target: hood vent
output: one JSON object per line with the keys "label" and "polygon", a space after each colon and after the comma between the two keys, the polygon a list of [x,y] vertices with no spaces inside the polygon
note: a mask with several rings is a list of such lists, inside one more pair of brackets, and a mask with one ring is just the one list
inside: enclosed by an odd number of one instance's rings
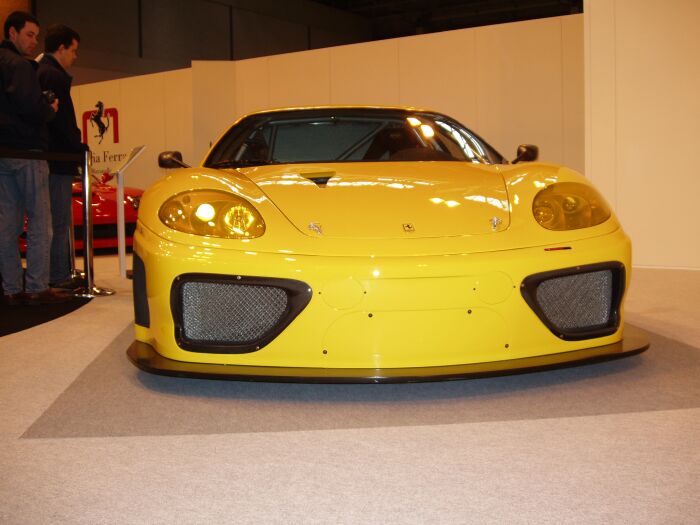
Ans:
{"label": "hood vent", "polygon": [[315,183],[318,186],[322,188],[326,187],[326,186],[328,182],[332,177],[333,176],[318,176],[308,177],[308,176],[304,178],[306,178],[311,181]]}

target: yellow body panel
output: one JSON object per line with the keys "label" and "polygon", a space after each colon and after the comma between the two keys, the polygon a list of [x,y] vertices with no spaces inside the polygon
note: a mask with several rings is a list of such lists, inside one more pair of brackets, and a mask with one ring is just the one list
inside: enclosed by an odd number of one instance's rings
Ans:
{"label": "yellow body panel", "polygon": [[[487,234],[506,229],[509,223],[509,208],[505,183],[494,166],[447,162],[440,163],[414,162],[409,171],[404,162],[364,162],[360,164],[322,164],[301,166],[277,165],[241,170],[249,178],[281,209],[286,217],[303,233],[313,236],[320,235],[307,229],[307,225],[312,222],[322,225],[324,238],[355,239],[394,239],[421,238]],[[320,187],[309,179],[320,174],[333,179]],[[411,224],[413,231],[405,232],[402,224]],[[494,229],[490,223],[494,217],[498,222]]]}

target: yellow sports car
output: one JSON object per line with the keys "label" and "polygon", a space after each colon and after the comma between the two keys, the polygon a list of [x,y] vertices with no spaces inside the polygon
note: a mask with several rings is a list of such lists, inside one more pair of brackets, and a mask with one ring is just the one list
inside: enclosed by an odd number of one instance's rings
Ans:
{"label": "yellow sports car", "polygon": [[623,301],[630,277],[630,241],[600,193],[585,178],[568,168],[537,162],[537,147],[523,144],[511,163],[472,131],[443,114],[413,108],[365,107],[312,107],[259,112],[240,118],[215,144],[199,167],[186,167],[179,152],[162,152],[158,164],[174,170],[143,194],[134,241],[135,341],[128,350],[129,359],[142,370],[167,375],[254,380],[326,382],[420,381],[508,373],[615,358],[641,352],[649,346],[641,332],[623,326]]}

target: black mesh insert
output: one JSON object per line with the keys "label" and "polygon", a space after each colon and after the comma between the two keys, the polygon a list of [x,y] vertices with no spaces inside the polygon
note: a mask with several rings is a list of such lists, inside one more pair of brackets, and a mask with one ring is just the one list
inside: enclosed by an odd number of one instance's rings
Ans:
{"label": "black mesh insert", "polygon": [[521,287],[524,299],[547,327],[558,336],[568,340],[578,340],[613,334],[619,326],[619,311],[624,289],[625,273],[624,266],[617,262],[610,262],[565,269],[533,275],[526,278]]}
{"label": "black mesh insert", "polygon": [[612,270],[603,270],[595,272],[591,272],[554,278],[543,281],[537,288],[536,299],[546,317],[557,327],[563,331],[574,329],[588,329],[605,326],[609,323],[611,315],[612,283]]}
{"label": "black mesh insert", "polygon": [[258,350],[275,338],[303,309],[311,298],[311,290],[305,283],[295,280],[237,276],[225,276],[206,274],[186,274],[178,277],[174,282],[171,294],[171,305],[176,328],[176,337],[180,346],[185,349],[198,352],[225,353],[244,353]]}
{"label": "black mesh insert", "polygon": [[222,344],[248,344],[260,339],[278,323],[287,309],[287,296],[284,290],[276,287],[227,283],[188,282],[182,286],[181,293],[183,320],[183,336],[193,342],[202,342]]}

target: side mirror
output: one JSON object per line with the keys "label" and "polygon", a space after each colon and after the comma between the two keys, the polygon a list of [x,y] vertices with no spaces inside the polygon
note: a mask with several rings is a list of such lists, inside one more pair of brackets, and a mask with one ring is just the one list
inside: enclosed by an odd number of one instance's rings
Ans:
{"label": "side mirror", "polygon": [[182,161],[182,154],[178,151],[164,151],[159,154],[158,159],[158,163],[159,167],[167,169],[181,168],[182,167],[186,168],[191,167]]}
{"label": "side mirror", "polygon": [[516,158],[511,162],[514,164],[520,162],[535,161],[538,159],[539,151],[538,147],[536,145],[528,144],[522,144],[518,146]]}

